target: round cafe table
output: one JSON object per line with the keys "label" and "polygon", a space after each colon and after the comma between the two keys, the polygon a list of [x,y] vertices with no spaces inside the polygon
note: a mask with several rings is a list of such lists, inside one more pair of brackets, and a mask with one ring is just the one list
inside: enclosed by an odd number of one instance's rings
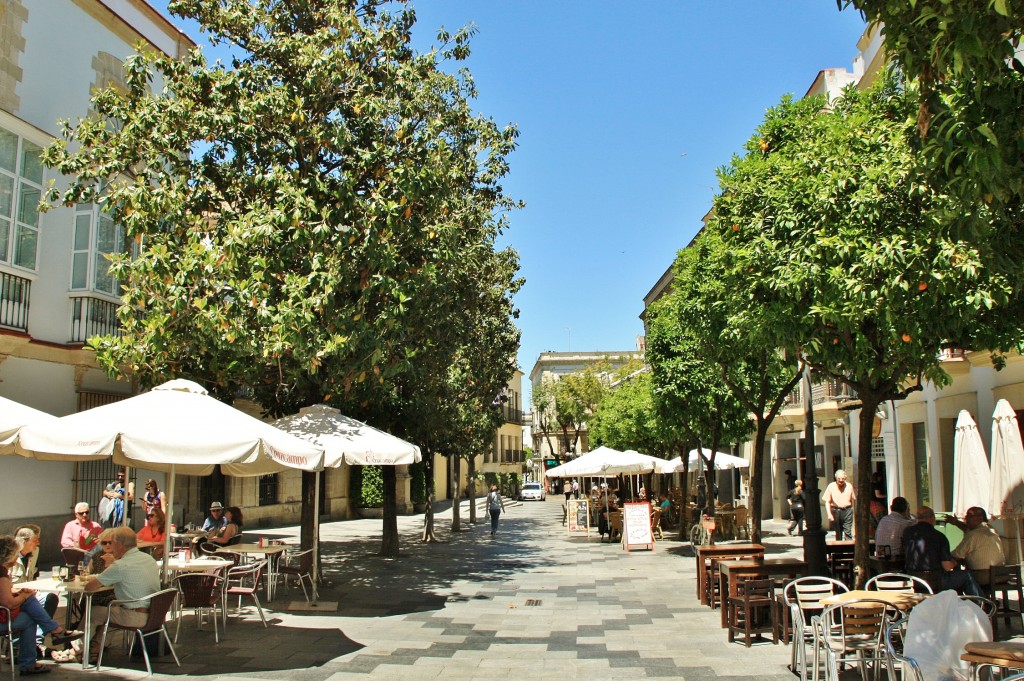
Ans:
{"label": "round cafe table", "polygon": [[223,568],[232,564],[230,560],[212,557],[198,557],[182,562],[178,560],[177,556],[171,556],[168,561],[166,568],[169,573],[184,572],[198,572],[218,569]]}

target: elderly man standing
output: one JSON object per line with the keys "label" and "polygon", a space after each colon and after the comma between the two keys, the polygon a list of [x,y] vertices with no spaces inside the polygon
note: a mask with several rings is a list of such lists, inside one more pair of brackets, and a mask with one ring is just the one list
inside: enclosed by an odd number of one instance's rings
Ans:
{"label": "elderly man standing", "polygon": [[876,556],[886,558],[903,558],[903,535],[906,528],[914,524],[914,520],[910,518],[908,501],[902,497],[894,497],[890,506],[891,512],[879,520],[875,533],[876,551]]}
{"label": "elderly man standing", "polygon": [[966,511],[963,522],[952,516],[947,517],[947,521],[964,531],[963,539],[952,552],[953,557],[964,563],[972,572],[977,582],[982,585],[987,585],[989,581],[989,568],[1006,564],[1001,539],[996,531],[988,525],[987,511],[979,507],[971,507]]}
{"label": "elderly man standing", "polygon": [[90,508],[87,502],[79,502],[75,507],[75,518],[67,523],[64,528],[61,539],[61,548],[76,548],[89,552],[98,546],[98,538],[104,529],[100,524],[90,519]]}
{"label": "elderly man standing", "polygon": [[[149,617],[149,600],[144,597],[160,590],[159,565],[151,556],[138,550],[135,533],[129,527],[117,527],[103,531],[99,538],[103,553],[97,558],[107,565],[105,569],[86,583],[85,590],[92,592],[107,586],[113,586],[116,600],[128,602],[108,608],[100,607],[93,610],[93,622],[98,628],[106,621],[109,609],[110,621],[128,627],[144,627]],[[90,654],[98,653],[99,643],[95,639]]]}
{"label": "elderly man standing", "polygon": [[905,529],[903,536],[903,542],[906,565],[906,570],[912,574],[919,572],[940,574],[938,582],[931,585],[938,590],[953,589],[962,594],[977,596],[983,595],[980,588],[969,571],[960,569],[950,550],[948,539],[934,527],[936,520],[934,512],[930,507],[923,506],[917,510],[918,523]]}
{"label": "elderly man standing", "polygon": [[853,485],[848,483],[846,471],[839,469],[835,471],[835,481],[827,486],[822,496],[829,520],[833,525],[836,535],[836,540],[841,540],[845,538],[853,539],[853,505],[856,501],[856,496]]}

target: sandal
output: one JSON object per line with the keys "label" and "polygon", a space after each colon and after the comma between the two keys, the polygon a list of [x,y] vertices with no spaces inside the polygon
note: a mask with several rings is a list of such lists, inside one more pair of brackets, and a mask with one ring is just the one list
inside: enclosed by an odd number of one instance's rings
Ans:
{"label": "sandal", "polygon": [[49,666],[46,666],[37,664],[34,667],[20,670],[20,675],[29,675],[50,673],[53,669]]}
{"label": "sandal", "polygon": [[50,657],[54,662],[61,663],[72,663],[78,661],[78,653],[72,648],[61,651],[50,651]]}
{"label": "sandal", "polygon": [[84,637],[84,631],[65,630],[59,633],[49,632],[44,638],[44,646],[51,649],[63,649],[69,643]]}

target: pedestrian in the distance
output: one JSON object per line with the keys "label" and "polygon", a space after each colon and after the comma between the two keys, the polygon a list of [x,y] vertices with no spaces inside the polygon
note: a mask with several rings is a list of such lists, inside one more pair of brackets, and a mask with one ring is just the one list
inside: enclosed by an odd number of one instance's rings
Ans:
{"label": "pedestrian in the distance", "polygon": [[578,480],[573,479],[572,484],[572,494],[574,499],[579,499],[579,485]]}
{"label": "pedestrian in the distance", "polygon": [[497,531],[499,517],[504,508],[502,497],[498,490],[497,485],[492,485],[490,492],[488,494],[487,500],[488,508],[491,520],[491,536],[495,535]]}
{"label": "pedestrian in the distance", "polygon": [[563,485],[563,492],[566,502],[568,502],[572,495],[572,485],[569,479],[565,479]]}

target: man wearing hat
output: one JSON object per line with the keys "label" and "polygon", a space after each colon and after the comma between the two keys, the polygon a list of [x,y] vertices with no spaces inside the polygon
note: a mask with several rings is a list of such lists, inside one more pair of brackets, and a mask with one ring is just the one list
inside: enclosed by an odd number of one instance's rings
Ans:
{"label": "man wearing hat", "polygon": [[227,524],[223,511],[223,506],[220,501],[213,501],[210,506],[209,510],[210,514],[206,519],[201,529],[205,533],[225,527]]}

